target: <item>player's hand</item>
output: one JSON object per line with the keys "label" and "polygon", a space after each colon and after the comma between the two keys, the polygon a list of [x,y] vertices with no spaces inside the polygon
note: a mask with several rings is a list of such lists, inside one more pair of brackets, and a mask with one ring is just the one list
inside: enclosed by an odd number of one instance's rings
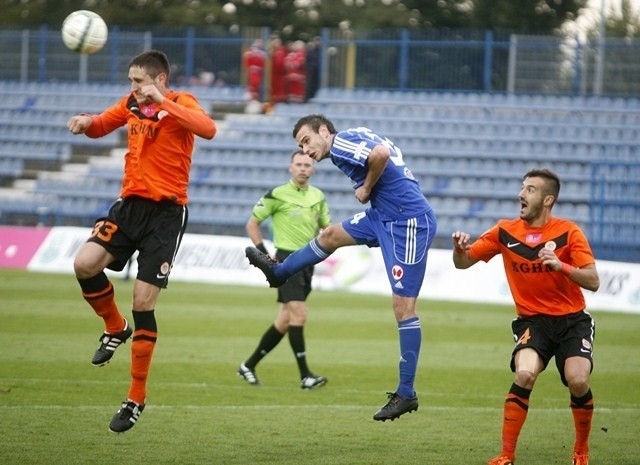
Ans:
{"label": "player's hand", "polygon": [[80,134],[85,132],[91,126],[92,122],[92,118],[87,115],[77,115],[70,118],[67,123],[67,127],[72,134]]}
{"label": "player's hand", "polygon": [[139,104],[155,102],[154,103],[160,104],[164,101],[164,96],[160,90],[153,84],[149,84],[141,87],[137,92],[136,98]]}
{"label": "player's hand", "polygon": [[355,194],[356,199],[362,204],[364,204],[368,202],[370,198],[371,191],[363,186],[360,186],[360,187],[356,189]]}
{"label": "player's hand", "polygon": [[543,265],[547,266],[551,268],[555,271],[559,271],[562,267],[562,262],[559,260],[554,251],[547,248],[542,248],[538,254],[538,258],[539,257]]}
{"label": "player's hand", "polygon": [[460,251],[469,249],[471,243],[470,238],[470,234],[465,232],[459,231],[455,231],[452,235],[452,242],[454,249],[460,250]]}

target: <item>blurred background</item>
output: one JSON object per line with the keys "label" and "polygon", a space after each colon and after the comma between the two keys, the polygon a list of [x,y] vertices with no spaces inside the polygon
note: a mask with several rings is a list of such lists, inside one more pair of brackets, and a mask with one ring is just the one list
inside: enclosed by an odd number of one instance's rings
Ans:
{"label": "blurred background", "polygon": [[[107,1],[5,1],[0,26],[0,225],[90,226],[119,194],[125,133],[117,132],[99,140],[71,136],[65,128],[68,117],[79,112],[98,113],[128,92],[127,74],[130,57],[151,47],[166,51],[172,63],[171,85],[192,91],[218,122],[221,131],[213,141],[198,140],[192,168],[190,232],[242,235],[252,204],[275,183],[287,180],[288,155],[295,146],[290,130],[299,117],[312,112],[326,113],[340,129],[365,125],[395,142],[438,213],[440,224],[436,245],[448,248],[451,230],[464,229],[478,235],[500,218],[518,215],[517,195],[524,172],[545,165],[558,173],[564,182],[555,214],[573,219],[585,229],[599,258],[640,263],[640,56],[638,7],[632,0],[565,1],[495,0],[367,0]],[[101,15],[110,27],[107,45],[95,55],[78,55],[65,48],[59,35],[63,19],[75,9],[90,9]],[[346,179],[330,165],[320,164],[313,183],[327,192],[335,221],[361,210]]]}

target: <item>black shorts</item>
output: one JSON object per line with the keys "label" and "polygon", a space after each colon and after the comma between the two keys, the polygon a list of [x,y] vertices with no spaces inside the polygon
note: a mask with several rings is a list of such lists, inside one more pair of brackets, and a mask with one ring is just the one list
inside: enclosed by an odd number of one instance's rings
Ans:
{"label": "black shorts", "polygon": [[107,217],[99,218],[88,241],[98,243],[117,259],[107,266],[110,270],[121,271],[135,251],[139,251],[137,260],[138,266],[137,279],[165,289],[172,266],[186,228],[188,217],[188,209],[186,205],[178,205],[169,201],[155,201],[138,197],[130,197],[116,201],[111,207]]}
{"label": "black shorts", "polygon": [[[291,301],[306,301],[306,300],[312,289],[311,284],[314,271],[314,267],[310,266],[300,271],[289,278],[282,286],[278,288],[277,295],[277,302],[282,303],[287,303]],[[276,250],[276,259],[281,262],[292,252],[286,251]]]}
{"label": "black shorts", "polygon": [[514,357],[517,351],[526,348],[532,348],[539,354],[544,363],[543,371],[553,356],[563,383],[566,387],[567,383],[564,374],[564,363],[567,358],[577,356],[589,359],[593,370],[593,345],[595,337],[595,323],[589,312],[582,311],[565,316],[556,316],[540,315],[529,317],[519,317],[512,321],[512,330],[516,344],[513,351],[510,366],[515,373],[515,364]]}

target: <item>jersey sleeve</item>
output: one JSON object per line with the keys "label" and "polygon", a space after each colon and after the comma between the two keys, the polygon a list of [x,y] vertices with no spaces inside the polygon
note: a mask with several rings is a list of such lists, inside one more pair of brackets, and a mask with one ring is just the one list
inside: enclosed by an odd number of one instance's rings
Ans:
{"label": "jersey sleeve", "polygon": [[581,268],[587,265],[594,264],[595,260],[587,238],[579,227],[575,226],[571,231],[568,243],[570,244],[570,254],[572,265]]}
{"label": "jersey sleeve", "polygon": [[258,222],[262,222],[271,216],[277,209],[277,200],[271,196],[272,191],[269,191],[255,204],[252,210],[252,215]]}
{"label": "jersey sleeve", "polygon": [[195,97],[187,93],[181,93],[176,96],[171,94],[167,95],[160,107],[167,112],[186,129],[203,138],[208,139],[212,139],[215,135],[217,131],[217,126],[213,120],[198,103]]}
{"label": "jersey sleeve", "polygon": [[500,252],[499,239],[499,225],[497,224],[483,233],[475,242],[473,242],[468,251],[471,258],[487,262]]}
{"label": "jersey sleeve", "polygon": [[331,220],[330,211],[329,205],[325,197],[323,196],[320,207],[320,214],[318,223],[319,227],[323,229],[327,227],[331,224]]}
{"label": "jersey sleeve", "polygon": [[369,138],[364,137],[364,134],[359,127],[357,130],[352,129],[340,132],[335,136],[331,151],[333,156],[339,158],[341,161],[360,166],[365,166],[369,154],[374,147],[379,144]]}
{"label": "jersey sleeve", "polygon": [[92,123],[84,134],[91,138],[97,138],[102,137],[125,125],[127,121],[129,111],[126,105],[128,95],[112,106],[108,108],[98,115],[91,115]]}

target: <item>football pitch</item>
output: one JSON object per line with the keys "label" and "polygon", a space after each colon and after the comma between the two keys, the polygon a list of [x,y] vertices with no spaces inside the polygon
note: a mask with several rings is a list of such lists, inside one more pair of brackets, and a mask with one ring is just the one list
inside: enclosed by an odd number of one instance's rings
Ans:
{"label": "football pitch", "polygon": [[[329,378],[327,386],[309,391],[300,389],[296,365],[287,338],[256,368],[262,386],[249,386],[235,375],[238,365],[250,354],[276,314],[274,289],[173,282],[161,294],[156,312],[159,334],[149,381],[147,407],[134,428],[123,434],[111,434],[106,426],[128,392],[130,344],[121,346],[109,365],[97,369],[90,364],[103,325],[83,300],[74,276],[0,269],[0,464],[37,465],[152,464],[156,465],[269,464],[353,464],[480,465],[499,452],[503,399],[513,379],[507,365],[513,343],[510,331],[513,308],[505,306],[420,300],[419,305],[423,340],[416,386],[420,402],[419,410],[391,422],[374,422],[371,415],[386,401],[386,392],[396,389],[398,349],[397,332],[388,297],[314,291],[309,300],[310,315],[305,331],[310,369]],[[595,368],[591,383],[596,406],[591,443],[591,465],[638,465],[640,461],[640,315],[593,311],[596,322]],[[574,433],[568,395],[552,363],[539,379],[531,398],[528,418],[519,441],[517,465],[570,465]],[[130,318],[131,283],[113,279],[122,312]]]}

